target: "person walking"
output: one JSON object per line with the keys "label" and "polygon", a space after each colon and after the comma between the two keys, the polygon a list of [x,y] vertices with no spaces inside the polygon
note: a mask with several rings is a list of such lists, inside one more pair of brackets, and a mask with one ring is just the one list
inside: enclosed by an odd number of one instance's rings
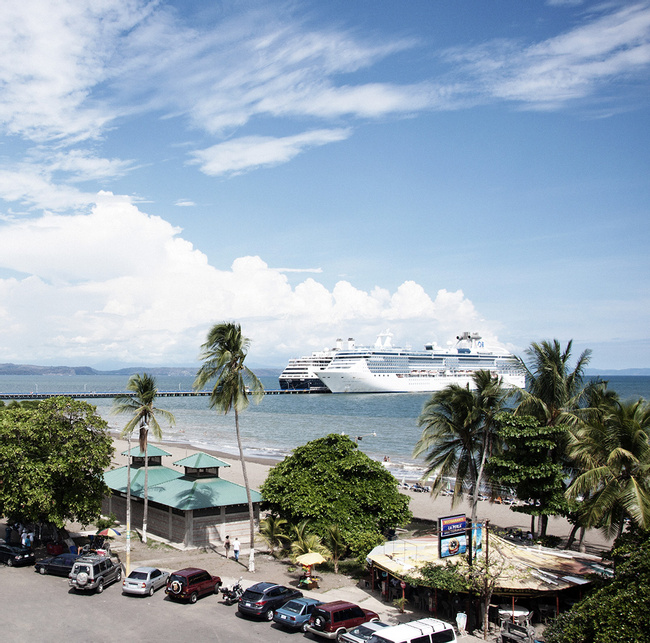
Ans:
{"label": "person walking", "polygon": [[237,561],[239,560],[240,546],[239,538],[235,537],[233,545],[234,558],[236,562]]}
{"label": "person walking", "polygon": [[224,542],[225,552],[225,556],[227,560],[229,557],[229,553],[231,545],[229,535],[227,535]]}

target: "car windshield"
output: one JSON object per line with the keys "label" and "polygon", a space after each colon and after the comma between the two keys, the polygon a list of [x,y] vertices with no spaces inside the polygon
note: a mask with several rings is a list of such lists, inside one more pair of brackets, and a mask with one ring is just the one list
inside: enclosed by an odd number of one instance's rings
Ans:
{"label": "car windshield", "polygon": [[350,633],[356,636],[364,637],[364,640],[368,638],[374,631],[369,628],[365,626],[361,625],[357,627],[350,630]]}
{"label": "car windshield", "polygon": [[295,613],[300,613],[302,610],[304,606],[300,603],[296,601],[290,601],[284,605],[282,609],[286,611],[292,612]]}
{"label": "car windshield", "polygon": [[146,572],[138,571],[133,570],[129,575],[128,578],[133,579],[142,580],[146,580],[148,576]]}
{"label": "car windshield", "polygon": [[263,598],[263,594],[258,592],[255,592],[250,590],[246,590],[243,595],[243,600],[254,602],[256,602],[262,599]]}

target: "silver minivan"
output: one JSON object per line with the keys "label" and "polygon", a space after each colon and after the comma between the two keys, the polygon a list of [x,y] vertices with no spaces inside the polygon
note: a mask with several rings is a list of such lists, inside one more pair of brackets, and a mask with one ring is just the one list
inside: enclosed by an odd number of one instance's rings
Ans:
{"label": "silver minivan", "polygon": [[398,625],[386,627],[376,632],[368,641],[368,643],[456,643],[457,640],[455,631],[452,625],[443,621],[432,618],[425,618]]}

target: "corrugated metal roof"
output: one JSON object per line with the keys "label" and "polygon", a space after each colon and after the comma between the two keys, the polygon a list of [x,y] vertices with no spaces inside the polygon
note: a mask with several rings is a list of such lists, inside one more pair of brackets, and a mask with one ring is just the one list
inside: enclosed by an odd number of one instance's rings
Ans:
{"label": "corrugated metal roof", "polygon": [[200,468],[229,467],[231,465],[211,455],[201,452],[199,452],[172,463],[182,467]]}
{"label": "corrugated metal roof", "polygon": [[[602,568],[601,558],[582,553],[516,545],[489,533],[490,560],[503,560],[503,568],[497,583],[495,594],[507,594],[516,593],[532,595],[550,591],[556,591],[591,582],[589,576]],[[436,538],[414,539],[388,542],[373,549],[368,556],[369,561],[400,579],[409,576],[417,577],[419,568],[428,562],[443,565],[448,561],[453,561],[454,557],[442,559],[438,557],[437,537]]]}

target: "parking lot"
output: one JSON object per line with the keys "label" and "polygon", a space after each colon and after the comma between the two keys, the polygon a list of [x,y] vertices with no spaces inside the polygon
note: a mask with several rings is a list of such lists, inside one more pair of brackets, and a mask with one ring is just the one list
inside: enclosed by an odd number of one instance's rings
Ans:
{"label": "parking lot", "polygon": [[[151,597],[142,598],[121,595],[121,583],[111,585],[101,594],[74,593],[69,588],[67,579],[48,575],[42,576],[34,571],[34,567],[12,568],[0,566],[0,637],[5,641],[15,643],[33,643],[46,640],[76,642],[155,641],[196,642],[211,641],[219,643],[255,641],[262,641],[270,643],[305,640],[302,633],[287,632],[270,623],[244,619],[237,615],[237,607],[223,605],[220,595],[206,596],[193,605],[173,602],[165,597],[164,588]],[[236,579],[223,578],[225,585]]]}

